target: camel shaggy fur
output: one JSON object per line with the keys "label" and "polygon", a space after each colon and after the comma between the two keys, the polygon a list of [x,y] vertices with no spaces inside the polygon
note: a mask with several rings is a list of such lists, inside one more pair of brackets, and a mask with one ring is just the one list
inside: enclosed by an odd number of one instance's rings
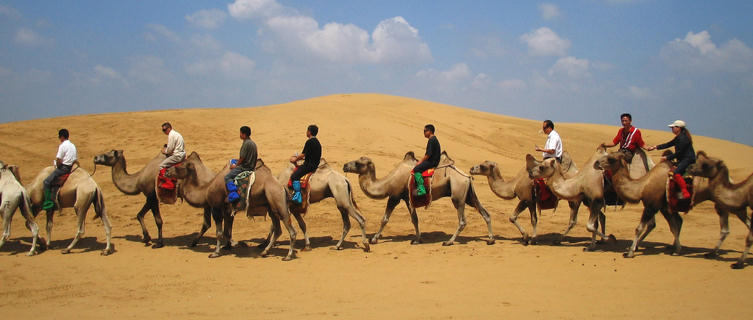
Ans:
{"label": "camel shaggy fur", "polygon": [[31,256],[38,253],[37,249],[38,235],[39,228],[35,221],[31,211],[31,204],[28,192],[21,184],[17,166],[9,166],[0,161],[0,213],[2,213],[3,225],[3,232],[0,238],[0,249],[10,236],[12,218],[17,208],[20,209],[22,215],[26,220],[26,227],[32,232],[32,245],[28,255]]}

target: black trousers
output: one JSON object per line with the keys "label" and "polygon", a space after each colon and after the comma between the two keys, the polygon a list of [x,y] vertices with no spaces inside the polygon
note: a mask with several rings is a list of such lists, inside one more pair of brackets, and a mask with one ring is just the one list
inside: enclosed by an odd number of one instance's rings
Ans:
{"label": "black trousers", "polygon": [[72,169],[72,166],[64,165],[60,165],[44,180],[43,184],[45,189],[51,189],[52,185],[58,177],[70,173]]}
{"label": "black trousers", "polygon": [[302,165],[295,169],[295,170],[291,175],[291,181],[295,181],[299,180],[305,175],[308,173],[313,172],[317,169],[317,167],[312,165]]}

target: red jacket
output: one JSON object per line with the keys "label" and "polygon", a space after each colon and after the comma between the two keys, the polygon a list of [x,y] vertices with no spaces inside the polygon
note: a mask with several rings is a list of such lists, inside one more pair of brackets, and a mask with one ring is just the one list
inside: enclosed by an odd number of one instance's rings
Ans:
{"label": "red jacket", "polygon": [[615,144],[619,143],[621,149],[624,148],[634,152],[636,148],[640,147],[644,147],[645,143],[642,139],[640,130],[636,128],[631,126],[628,132],[624,132],[624,128],[620,128],[617,134],[613,140],[614,145]]}

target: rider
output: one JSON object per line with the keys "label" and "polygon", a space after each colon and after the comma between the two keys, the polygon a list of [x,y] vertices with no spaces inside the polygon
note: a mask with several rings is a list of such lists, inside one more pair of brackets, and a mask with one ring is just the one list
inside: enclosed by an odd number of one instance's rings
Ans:
{"label": "rider", "polygon": [[306,134],[308,140],[307,140],[301,153],[291,156],[290,162],[294,164],[300,159],[304,159],[304,163],[295,169],[290,178],[292,182],[292,186],[294,190],[294,194],[292,200],[298,204],[302,203],[301,187],[300,180],[306,174],[315,171],[319,165],[322,152],[322,148],[320,143],[316,136],[318,133],[318,127],[312,124],[308,126]]}
{"label": "rider", "polygon": [[60,129],[58,137],[61,142],[59,146],[55,161],[55,170],[43,181],[44,191],[44,201],[42,207],[45,211],[51,209],[56,205],[52,200],[52,185],[58,177],[71,173],[72,166],[77,160],[77,150],[74,144],[68,140],[69,138],[69,131],[66,129]]}
{"label": "rider", "polygon": [[550,120],[545,120],[543,123],[543,129],[544,133],[548,135],[547,139],[545,143],[544,150],[537,146],[535,146],[535,150],[538,151],[543,152],[543,159],[551,158],[555,158],[558,162],[562,162],[562,155],[563,151],[562,146],[562,141],[558,133],[554,129],[554,123]]}
{"label": "rider", "polygon": [[425,155],[413,169],[413,172],[417,187],[417,195],[420,196],[426,195],[427,191],[424,186],[424,180],[422,174],[425,171],[432,168],[436,168],[439,164],[441,153],[441,146],[436,136],[434,135],[435,131],[435,127],[431,124],[427,124],[424,128],[423,132],[426,139],[428,139]]}
{"label": "rider", "polygon": [[648,147],[647,150],[664,149],[674,146],[675,148],[675,152],[668,156],[663,156],[662,160],[670,160],[677,159],[677,166],[670,173],[676,183],[681,189],[683,199],[687,199],[691,196],[687,189],[686,183],[682,176],[689,165],[695,163],[696,157],[692,142],[692,138],[690,133],[686,126],[685,122],[681,120],[677,120],[668,125],[672,130],[676,137],[666,143],[655,146]]}
{"label": "rider", "polygon": [[184,140],[181,134],[174,130],[169,122],[164,122],[161,127],[164,134],[168,135],[168,143],[164,145],[164,148],[161,152],[167,157],[161,163],[159,169],[164,169],[179,163],[185,160]]}
{"label": "rider", "polygon": [[230,172],[225,177],[225,181],[228,193],[227,202],[232,203],[236,202],[241,198],[237,191],[237,187],[234,182],[235,177],[242,172],[247,171],[254,171],[258,153],[256,143],[250,139],[251,129],[247,126],[241,126],[239,137],[243,141],[240,150],[239,157],[236,162],[230,165]]}
{"label": "rider", "polygon": [[619,129],[617,135],[613,138],[612,144],[602,143],[601,146],[607,148],[613,147],[619,144],[621,148],[618,150],[624,154],[624,159],[629,163],[631,162],[635,152],[639,148],[644,147],[645,144],[642,138],[640,130],[632,126],[632,116],[628,113],[623,113],[620,117],[623,128]]}

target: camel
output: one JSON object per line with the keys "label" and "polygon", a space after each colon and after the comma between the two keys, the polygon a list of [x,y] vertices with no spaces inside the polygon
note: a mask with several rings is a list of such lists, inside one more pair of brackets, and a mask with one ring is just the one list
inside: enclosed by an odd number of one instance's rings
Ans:
{"label": "camel", "polygon": [[2,212],[3,224],[3,233],[0,237],[0,249],[10,236],[12,218],[17,208],[20,209],[21,213],[26,220],[26,225],[32,234],[32,245],[30,250],[27,255],[31,256],[37,254],[38,233],[39,229],[31,212],[31,204],[28,192],[21,184],[17,166],[9,166],[0,161],[0,212]]}
{"label": "camel", "polygon": [[[343,249],[342,245],[351,226],[349,216],[355,219],[359,224],[362,230],[362,241],[363,249],[366,253],[370,250],[369,241],[365,229],[365,219],[359,210],[353,197],[352,188],[350,183],[346,177],[331,168],[323,158],[320,165],[308,180],[310,186],[309,197],[309,203],[315,203],[327,198],[334,198],[337,207],[341,214],[343,222],[343,232],[341,237],[334,249],[339,250]],[[289,164],[278,176],[277,179],[281,184],[286,185],[295,167],[293,164]],[[305,224],[300,226],[302,227],[306,244],[306,248],[310,248],[310,244],[304,228]]]}
{"label": "camel", "polygon": [[[58,194],[59,209],[73,207],[77,217],[78,230],[74,238],[67,248],[62,250],[63,255],[71,252],[71,250],[85,233],[85,220],[87,212],[91,205],[94,205],[95,214],[94,218],[101,218],[105,230],[106,238],[106,247],[100,254],[105,256],[114,253],[114,246],[111,242],[111,227],[105,206],[103,194],[101,189],[86,170],[80,167],[74,168],[64,185],[59,189]],[[32,206],[32,213],[36,217],[40,210],[43,202],[43,182],[52,172],[55,168],[52,165],[41,170],[34,179],[31,185],[27,186]],[[47,220],[46,226],[47,238],[46,245],[49,249],[52,236],[52,229],[54,212],[58,209],[57,206],[45,211]]]}
{"label": "camel", "polygon": [[[371,243],[377,242],[394,209],[402,199],[408,207],[415,230],[415,237],[411,244],[421,243],[421,238],[416,210],[410,205],[408,190],[410,172],[417,162],[413,152],[407,152],[400,163],[386,176],[380,179],[376,179],[376,170],[373,161],[366,157],[346,163],[343,168],[344,172],[355,173],[359,175],[359,184],[364,193],[369,197],[375,199],[388,198],[387,204],[379,231],[371,238]],[[495,240],[492,232],[490,215],[481,204],[472,185],[471,178],[451,165],[452,161],[448,156],[446,152],[442,152],[439,166],[435,171],[432,182],[431,196],[434,200],[449,196],[457,210],[459,223],[456,231],[449,240],[443,242],[444,246],[452,245],[459,234],[466,226],[465,205],[467,204],[477,209],[488,226],[488,235],[487,244],[494,244]]]}
{"label": "camel", "polygon": [[753,228],[751,228],[751,222],[747,214],[748,208],[753,208],[753,174],[748,176],[746,179],[738,183],[732,183],[729,176],[729,170],[725,163],[719,159],[710,157],[703,151],[698,151],[697,156],[696,163],[690,166],[688,172],[693,175],[708,178],[708,188],[711,200],[715,202],[715,207],[720,216],[721,232],[722,236],[719,243],[712,253],[716,254],[721,243],[729,232],[727,217],[729,211],[734,212],[750,231],[745,242],[745,247],[741,256],[736,263],[731,265],[732,268],[739,269],[744,267],[747,254],[753,242]]}
{"label": "camel", "polygon": [[[564,177],[563,173],[564,169],[560,163],[552,158],[539,161],[529,154],[526,157],[528,174],[533,178],[546,178],[546,183],[555,195],[560,199],[564,199],[570,202],[572,209],[568,226],[562,234],[562,240],[577,222],[578,208],[582,202],[588,206],[590,214],[586,229],[592,233],[591,243],[584,250],[590,251],[595,249],[597,235],[603,239],[607,237],[605,233],[605,216],[602,210],[604,206],[604,180],[603,171],[593,167],[593,163],[601,157],[607,154],[605,148],[599,147],[591,158],[586,162],[586,166],[575,175],[569,178]],[[610,234],[609,239],[615,239]],[[601,224],[601,231],[597,230]]]}
{"label": "camel", "polygon": [[165,155],[159,154],[147,163],[145,167],[133,174],[128,174],[126,166],[126,160],[123,150],[111,150],[109,152],[95,156],[94,159],[95,166],[96,164],[112,167],[112,180],[117,189],[128,195],[136,195],[140,193],[146,197],[146,201],[136,216],[142,228],[143,238],[143,244],[148,245],[152,240],[146,227],[144,221],[144,216],[149,209],[153,214],[158,231],[158,238],[151,247],[156,248],[160,248],[164,246],[162,228],[163,221],[159,209],[159,201],[156,194],[155,187],[156,178],[159,172],[159,164],[165,159]]}
{"label": "camel", "polygon": [[[221,242],[225,237],[229,242],[232,232],[233,218],[231,214],[229,204],[225,202],[227,195],[224,178],[230,170],[228,164],[209,182],[201,184],[198,175],[196,165],[192,162],[188,162],[184,166],[172,167],[167,170],[166,176],[178,178],[183,180],[183,193],[186,200],[197,204],[201,203],[212,208],[212,214],[216,225],[217,245],[215,251],[208,257],[213,258],[220,256]],[[294,256],[294,246],[297,233],[291,224],[291,218],[287,202],[287,193],[283,186],[276,180],[271,171],[262,160],[258,158],[255,171],[255,178],[249,197],[250,204],[247,209],[248,212],[254,212],[265,209],[272,219],[271,232],[274,236],[262,252],[261,256],[267,256],[269,251],[274,245],[281,232],[273,232],[280,229],[280,221],[281,219],[290,234],[290,249],[284,261],[292,260]],[[224,219],[224,232],[221,228]]]}
{"label": "camel", "polygon": [[665,160],[657,164],[643,176],[637,179],[631,178],[627,168],[628,166],[623,154],[617,151],[601,157],[594,164],[594,168],[605,170],[610,170],[613,174],[611,178],[614,188],[620,198],[630,203],[643,203],[644,207],[640,222],[635,231],[635,237],[630,248],[623,256],[627,258],[633,258],[638,245],[655,227],[655,213],[659,210],[667,221],[674,236],[674,248],[673,255],[680,255],[681,247],[679,237],[683,221],[677,212],[669,212],[666,196],[666,186],[668,173],[670,169],[670,163]]}

